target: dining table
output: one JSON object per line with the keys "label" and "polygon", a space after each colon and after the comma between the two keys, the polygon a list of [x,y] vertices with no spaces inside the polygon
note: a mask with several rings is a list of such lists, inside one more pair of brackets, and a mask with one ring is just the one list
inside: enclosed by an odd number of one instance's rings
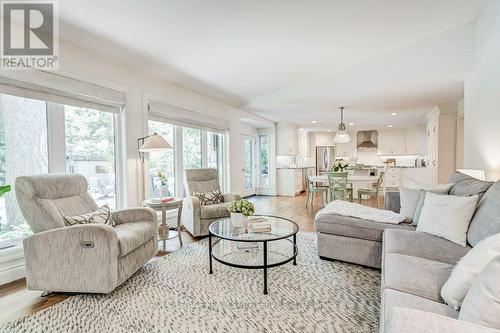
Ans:
{"label": "dining table", "polygon": [[[363,175],[348,175],[347,178],[347,182],[377,182],[377,181],[379,177],[377,176]],[[313,182],[322,183],[328,183],[328,177],[326,174],[324,175],[309,176],[309,180]]]}

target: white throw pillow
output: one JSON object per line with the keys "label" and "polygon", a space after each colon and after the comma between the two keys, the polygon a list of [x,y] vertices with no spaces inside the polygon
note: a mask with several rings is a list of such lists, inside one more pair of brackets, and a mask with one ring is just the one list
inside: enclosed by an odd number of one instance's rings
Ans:
{"label": "white throw pillow", "polygon": [[475,210],[478,199],[477,195],[468,197],[464,197],[449,195],[441,195],[429,192],[426,195],[416,230],[420,232],[425,232],[440,237],[444,238],[465,247],[466,245],[466,233]]}
{"label": "white throw pillow", "polygon": [[406,221],[412,221],[421,195],[421,190],[402,187],[400,190],[400,214],[406,217]]}
{"label": "white throw pillow", "polygon": [[500,285],[499,281],[500,271],[500,256],[497,256],[487,264],[474,281],[463,302],[458,319],[479,325],[496,329],[500,329]]}
{"label": "white throw pillow", "polygon": [[441,289],[441,295],[445,302],[453,307],[457,310],[461,307],[462,303],[474,280],[484,267],[495,257],[500,255],[500,233],[498,233],[482,240],[473,248],[457,263],[448,279]]}
{"label": "white throw pillow", "polygon": [[427,184],[421,183],[410,178],[408,188],[429,191],[436,193],[444,194],[448,194],[452,187],[453,187],[454,183],[442,184]]}

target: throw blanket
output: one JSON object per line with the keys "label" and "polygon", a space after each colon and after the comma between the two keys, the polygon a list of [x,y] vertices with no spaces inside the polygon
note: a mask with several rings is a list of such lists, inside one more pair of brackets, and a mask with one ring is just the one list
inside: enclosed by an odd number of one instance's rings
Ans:
{"label": "throw blanket", "polygon": [[404,221],[406,217],[400,214],[395,213],[391,211],[374,208],[359,204],[345,201],[336,200],[328,204],[316,214],[316,218],[322,215],[335,214],[379,222],[383,223],[387,223],[398,224]]}

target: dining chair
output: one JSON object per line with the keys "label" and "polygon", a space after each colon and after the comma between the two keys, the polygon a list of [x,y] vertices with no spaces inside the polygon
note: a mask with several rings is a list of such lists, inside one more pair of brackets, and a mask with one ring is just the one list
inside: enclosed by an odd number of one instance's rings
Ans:
{"label": "dining chair", "polygon": [[362,195],[366,195],[370,197],[375,196],[377,204],[377,208],[380,208],[379,195],[380,192],[382,188],[382,185],[384,176],[384,172],[380,172],[379,176],[376,183],[373,183],[373,187],[370,189],[359,189],[357,190],[358,196],[358,202],[361,203]]}
{"label": "dining chair", "polygon": [[[347,182],[346,189],[347,197],[348,197],[350,202],[353,202],[353,183],[351,182]],[[348,173],[348,181],[349,179],[349,175],[352,175],[352,173]]]}
{"label": "dining chair", "polygon": [[327,172],[328,179],[329,187],[328,187],[329,201],[335,200],[335,199],[339,198],[344,201],[347,197],[347,182],[348,172]]}
{"label": "dining chair", "polygon": [[313,176],[312,171],[308,169],[307,176],[307,192],[306,207],[308,207],[310,200],[311,206],[312,209],[313,207],[314,197],[316,193],[319,193],[320,195],[322,205],[324,206],[326,201],[327,201],[327,194],[328,188],[323,186],[317,186],[314,181],[311,180],[310,177]]}

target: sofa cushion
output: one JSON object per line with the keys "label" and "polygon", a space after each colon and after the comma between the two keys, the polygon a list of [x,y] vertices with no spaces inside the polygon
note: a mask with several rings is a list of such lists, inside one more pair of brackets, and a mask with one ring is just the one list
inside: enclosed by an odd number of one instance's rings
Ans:
{"label": "sofa cushion", "polygon": [[463,246],[467,246],[467,231],[475,211],[476,206],[478,202],[478,196],[463,197],[452,195],[441,195],[428,192],[426,195],[417,226],[417,231],[422,232],[426,232],[449,240]]}
{"label": "sofa cushion", "polygon": [[120,256],[124,256],[144,244],[152,238],[158,232],[158,228],[155,222],[147,221],[142,222],[134,222],[119,224],[114,227],[118,235],[118,244],[120,252]]}
{"label": "sofa cushion", "polygon": [[500,284],[497,282],[500,275],[500,255],[491,260],[488,264],[480,273],[472,285],[465,298],[459,315],[459,319],[479,325],[500,329]]}
{"label": "sofa cushion", "polygon": [[403,307],[418,310],[429,312],[453,318],[458,318],[459,312],[450,307],[445,304],[403,292],[391,289],[384,289],[382,296],[383,310],[387,320],[387,316],[394,307]]}
{"label": "sofa cushion", "polygon": [[457,261],[465,255],[471,248],[469,247],[464,247],[436,236],[425,233],[417,232],[412,232],[404,230],[388,229],[384,232],[383,249],[384,253],[397,253],[404,254],[455,265]]}
{"label": "sofa cushion", "polygon": [[474,246],[483,239],[489,236],[500,232],[500,181],[497,181],[492,185],[484,195],[476,208],[475,214],[471,221],[467,235],[468,243]]}
{"label": "sofa cushion", "polygon": [[454,184],[450,191],[450,195],[465,196],[478,195],[480,200],[488,189],[492,186],[493,182],[485,181],[480,180],[464,174],[457,171],[449,178],[449,182]]}
{"label": "sofa cushion", "polygon": [[389,288],[397,290],[436,301],[443,302],[440,293],[442,287],[449,277],[453,269],[453,265],[445,263],[407,255],[395,253],[385,253],[383,260],[383,278],[382,285],[384,289]]}
{"label": "sofa cushion", "polygon": [[230,215],[227,209],[230,203],[231,202],[225,202],[223,203],[205,206],[201,206],[200,211],[201,209],[201,211],[200,215],[202,219],[208,219],[221,218]]}
{"label": "sofa cushion", "polygon": [[375,241],[381,241],[383,230],[391,228],[396,229],[413,230],[416,228],[408,224],[394,224],[375,222],[357,218],[334,214],[326,214],[324,215],[318,215],[315,220],[316,231],[319,232],[344,236]]}
{"label": "sofa cushion", "polygon": [[459,309],[463,301],[471,286],[484,267],[494,258],[500,255],[500,233],[488,237],[481,241],[473,248],[456,264],[450,277],[444,285],[441,291],[441,294],[446,303],[452,306],[456,309]]}

